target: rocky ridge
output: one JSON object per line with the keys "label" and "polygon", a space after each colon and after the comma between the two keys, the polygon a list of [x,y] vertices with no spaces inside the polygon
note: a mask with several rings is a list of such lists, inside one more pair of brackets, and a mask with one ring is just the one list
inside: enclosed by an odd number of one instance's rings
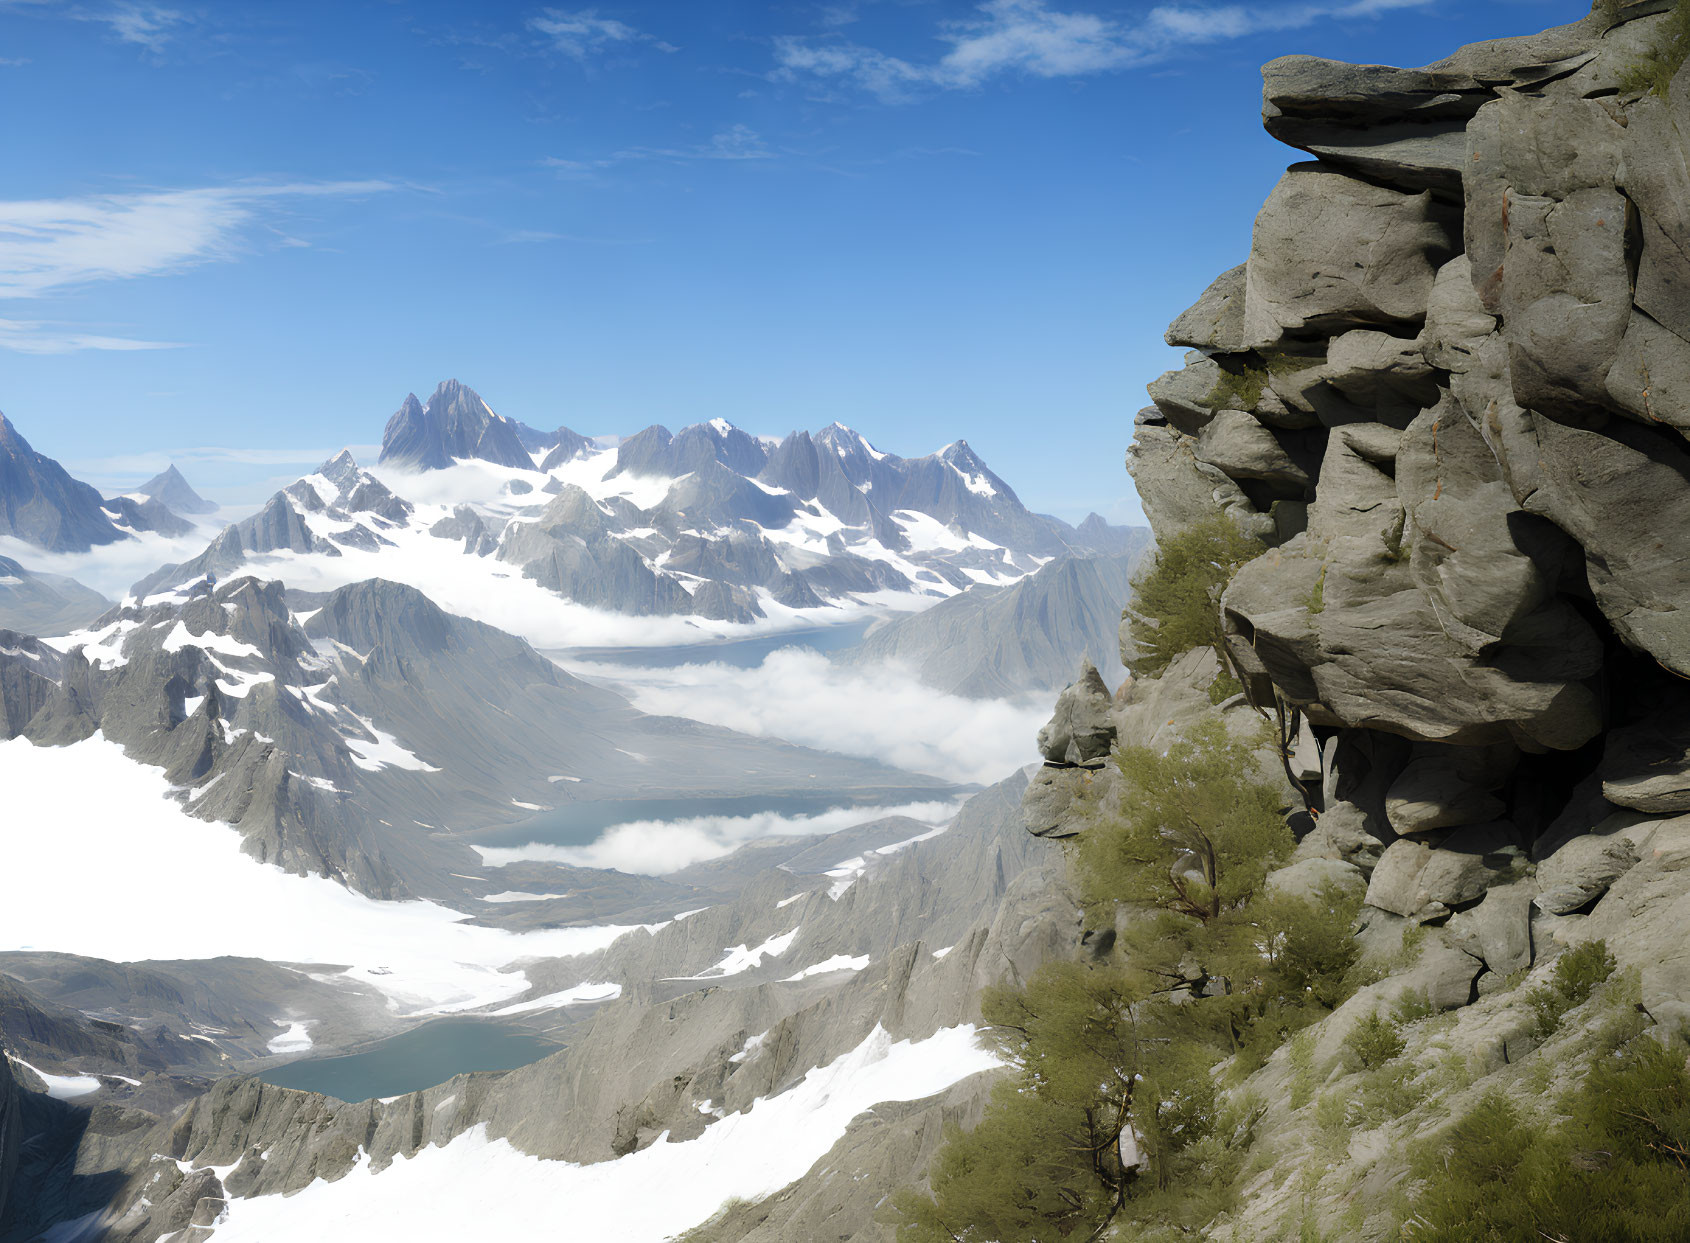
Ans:
{"label": "rocky ridge", "polygon": [[640,714],[617,694],[572,678],[518,637],[443,611],[415,588],[373,579],[291,603],[280,583],[238,577],[214,588],[205,582],[112,609],[90,629],[46,645],[24,639],[0,644],[0,720],[39,745],[72,744],[100,732],[141,762],[161,766],[193,815],[234,826],[247,853],[295,873],[335,877],[370,896],[474,899],[490,886],[472,880],[482,869],[465,833],[520,821],[565,802],[628,798],[646,764],[662,764],[666,791],[680,798],[827,786],[900,801],[949,789],[942,781],[681,720]]}
{"label": "rocky ridge", "polygon": [[[1030,832],[1056,838],[1079,832],[1120,797],[1110,746],[1155,743],[1216,712],[1243,737],[1266,735],[1257,766],[1283,790],[1299,846],[1268,888],[1303,895],[1333,883],[1364,901],[1354,935],[1377,978],[1240,1085],[1271,1144],[1210,1237],[1394,1237],[1410,1147],[1495,1089],[1530,1108],[1575,1080],[1604,1024],[1633,1023],[1667,1041],[1690,1026],[1690,964],[1682,945],[1690,752],[1683,620],[1690,598],[1672,533],[1690,494],[1686,422],[1674,413],[1689,306],[1674,276],[1690,251],[1690,75],[1681,70],[1661,95],[1638,87],[1633,70],[1660,38],[1667,4],[1632,2],[1543,34],[1476,45],[1421,70],[1286,57],[1264,68],[1266,128],[1317,158],[1291,166],[1260,211],[1248,260],[1220,277],[1167,331],[1188,362],[1152,384],[1127,461],[1158,537],[1222,514],[1267,547],[1237,572],[1221,601],[1227,663],[1246,693],[1210,704],[1221,663],[1203,648],[1113,695],[1091,669],[1061,695],[1023,806]],[[1547,1030],[1530,1002],[1567,948],[1602,938],[1625,982]],[[1374,1014],[1401,1015],[1403,1099],[1380,1102],[1340,1055],[1359,1021]]]}
{"label": "rocky ridge", "polygon": [[654,425],[608,449],[563,427],[547,435],[493,413],[478,393],[447,380],[424,407],[412,395],[389,423],[377,469],[365,470],[344,452],[270,499],[260,512],[225,529],[199,557],[149,574],[133,587],[140,598],[209,575],[243,572],[339,578],[349,553],[377,553],[438,574],[442,541],[460,546],[465,574],[506,595],[512,573],[567,601],[611,612],[742,624],[801,615],[821,621],[892,593],[928,603],[982,584],[1007,586],[1056,556],[1112,554],[1143,536],[1093,518],[1082,530],[1027,510],[1009,486],[960,441],[924,458],[906,460],[883,452],[840,424],[766,443],[719,419],[671,432]]}
{"label": "rocky ridge", "polygon": [[840,653],[839,659],[851,663],[891,660],[910,664],[924,683],[946,692],[977,698],[997,698],[1062,688],[1080,655],[1101,664],[1112,680],[1119,681],[1123,673],[1117,643],[1121,602],[1130,595],[1130,579],[1149,541],[1144,537],[1127,551],[1111,555],[1056,558],[1012,586],[978,586],[917,613],[892,620],[867,632],[862,642]]}
{"label": "rocky ridge", "polygon": [[[826,873],[766,872],[734,901],[628,938],[595,956],[549,964],[556,980],[535,980],[535,993],[584,979],[622,981],[625,992],[573,1030],[566,1050],[516,1071],[470,1075],[397,1099],[349,1104],[240,1077],[224,1079],[177,1113],[149,1126],[102,1124],[100,1140],[74,1146],[59,1213],[99,1211],[107,1238],[148,1242],[195,1223],[208,1228],[244,1197],[275,1195],[345,1176],[367,1158],[375,1169],[482,1129],[535,1156],[572,1161],[610,1161],[660,1142],[685,1143],[863,1043],[878,1028],[894,1039],[918,1039],[978,1017],[974,996],[1004,974],[1029,971],[1074,938],[1075,908],[1049,870],[1047,851],[1020,831],[1020,776],[972,799],[951,824],[863,862],[846,889]],[[762,1222],[807,1221],[821,1203],[841,1237],[879,1237],[876,1206],[908,1171],[888,1159],[894,1151],[931,1154],[944,1121],[972,1118],[986,1085],[977,1075],[933,1099],[873,1111],[875,1163],[844,1187],[828,1177],[826,1160],[757,1215]],[[791,929],[782,949],[754,969],[723,975],[700,974],[724,949]],[[846,1151],[863,1148],[861,1120],[839,1142]]]}

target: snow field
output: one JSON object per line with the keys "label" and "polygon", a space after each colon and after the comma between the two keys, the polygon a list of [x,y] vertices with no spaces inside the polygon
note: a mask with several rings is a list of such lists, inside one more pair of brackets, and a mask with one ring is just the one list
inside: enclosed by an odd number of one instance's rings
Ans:
{"label": "snow field", "polygon": [[347,970],[324,972],[320,978],[379,992],[393,1010],[414,1015],[457,1012],[510,1001],[531,987],[518,965],[523,960],[587,953],[605,947],[631,929],[617,926],[544,930],[520,934],[465,923],[459,913],[430,902],[376,902],[325,878],[292,876],[242,854],[237,831],[193,818],[173,799],[161,770],[134,762],[99,734],[70,747],[37,747],[22,738],[0,743],[0,789],[7,791],[7,814],[0,818],[0,848],[14,874],[58,881],[10,887],[0,907],[0,948],[50,950],[121,961],[246,956],[287,963],[332,964]]}
{"label": "snow field", "polygon": [[[405,1238],[410,1243],[459,1243],[466,1239],[557,1237],[607,1243],[659,1243],[707,1219],[730,1198],[760,1199],[798,1179],[839,1140],[852,1118],[877,1103],[923,1099],[999,1063],[977,1045],[973,1026],[942,1029],[924,1041],[895,1041],[879,1026],[856,1048],[810,1073],[790,1090],[714,1123],[698,1138],[677,1144],[662,1138],[644,1149],[613,1161],[585,1166],[534,1158],[477,1127],[445,1146],[427,1148],[410,1159],[398,1158],[378,1175],[364,1161],[339,1182],[318,1181],[293,1195],[233,1199],[217,1232],[218,1243],[274,1243],[283,1239]],[[473,1189],[474,1194],[442,1195],[447,1188]]]}

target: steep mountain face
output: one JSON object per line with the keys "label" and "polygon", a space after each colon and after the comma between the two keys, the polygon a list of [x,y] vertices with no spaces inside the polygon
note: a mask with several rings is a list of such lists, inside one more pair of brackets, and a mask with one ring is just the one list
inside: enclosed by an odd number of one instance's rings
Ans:
{"label": "steep mountain face", "polygon": [[0,557],[0,627],[35,635],[59,635],[78,629],[92,621],[110,607],[111,602],[99,593],[70,577],[36,572],[9,558]]}
{"label": "steep mountain face", "polygon": [[[1141,416],[1131,464],[1159,532],[1219,508],[1278,547],[1242,568],[1225,595],[1229,652],[1256,699],[1298,710],[1327,737],[1328,787],[1338,795],[1319,832],[1336,855],[1360,860],[1489,824],[1518,848],[1553,849],[1552,825],[1573,791],[1650,813],[1679,807],[1680,765],[1651,740],[1670,736],[1680,707],[1673,672],[1690,671],[1683,605],[1690,587],[1661,538],[1690,506],[1690,451],[1676,430],[1671,378],[1690,347],[1673,332],[1687,312],[1668,273],[1689,236],[1676,204],[1687,146],[1667,99],[1614,90],[1660,20],[1649,16],[1607,28],[1595,17],[1539,36],[1475,46],[1424,70],[1369,69],[1292,57],[1265,68],[1268,129],[1321,157],[1290,169],[1261,210],[1248,263],[1222,276],[1169,331],[1170,341],[1203,351],[1151,387],[1157,406]],[[1583,154],[1573,163],[1547,157],[1566,142]],[[1424,122],[1413,141],[1381,141]]]}
{"label": "steep mountain face", "polygon": [[133,490],[134,493],[158,501],[179,515],[201,515],[213,513],[219,508],[196,493],[175,465],[171,464],[167,469]]}
{"label": "steep mountain face", "polygon": [[496,414],[478,394],[455,380],[442,381],[425,407],[410,393],[384,429],[380,462],[416,469],[437,469],[449,466],[454,459],[480,459],[500,465],[527,468],[533,466],[530,454],[523,444],[516,423]]}
{"label": "steep mountain face", "polygon": [[[448,381],[425,410],[408,405],[389,427],[382,462],[405,467],[380,479],[344,453],[276,496],[257,514],[226,529],[199,558],[155,572],[134,586],[140,597],[211,575],[250,572],[318,585],[383,574],[435,591],[453,589],[458,609],[534,617],[531,583],[560,600],[609,612],[733,623],[837,617],[836,609],[878,603],[888,592],[931,602],[983,584],[1011,584],[1055,555],[1115,548],[1134,536],[1097,520],[1087,537],[1056,519],[1034,514],[961,442],[927,458],[905,460],[880,452],[854,431],[835,425],[816,437],[797,432],[772,448],[720,419],[672,433],[654,426],[608,450],[562,429],[531,454],[517,447],[516,424],[497,420],[471,392]],[[458,545],[463,557],[451,568],[441,542]],[[376,566],[356,553],[380,554]]]}
{"label": "steep mountain face", "polygon": [[115,526],[126,532],[152,532],[173,537],[187,534],[194,529],[194,524],[183,518],[158,499],[149,496],[137,501],[134,496],[125,495],[103,502],[102,507]]}
{"label": "steep mountain face", "polygon": [[248,854],[296,873],[333,876],[372,896],[475,897],[489,887],[465,833],[514,822],[565,803],[625,800],[646,787],[645,773],[663,771],[663,794],[679,798],[834,789],[903,800],[948,789],[944,781],[634,710],[619,696],[568,676],[523,641],[490,626],[446,613],[415,588],[378,580],[362,581],[291,606],[281,584],[239,577],[213,588],[204,581],[112,610],[90,630],[55,642],[66,652],[57,669],[32,640],[0,649],[0,707],[37,744],[74,743],[99,731],[140,761],[162,766],[194,815],[234,825]]}
{"label": "steep mountain face", "polygon": [[63,659],[58,652],[32,636],[0,628],[0,740],[17,737],[55,691]]}
{"label": "steep mountain face", "polygon": [[[977,587],[868,633],[860,644],[840,654],[840,659],[855,663],[888,659],[911,663],[924,683],[950,693],[983,698],[1011,696],[1035,690],[1054,691],[1063,686],[1082,657],[1092,660],[1115,682],[1124,672],[1117,654],[1121,607],[1131,593],[1130,580],[1140,552],[1111,556],[1058,558],[1011,587]],[[1140,550],[1148,543],[1147,533],[1141,533]]]}
{"label": "steep mountain face", "polygon": [[[890,1154],[931,1155],[945,1120],[971,1119],[990,1082],[990,1062],[969,1041],[980,985],[1033,968],[1074,939],[1073,903],[1045,870],[1049,850],[1020,831],[1017,808],[1023,777],[973,798],[953,822],[832,868],[830,874],[765,871],[733,902],[627,937],[599,955],[543,965],[552,975],[522,1007],[547,1022],[567,1021],[558,991],[586,980],[619,984],[622,993],[573,1030],[567,1049],[518,1071],[470,1075],[403,1097],[349,1104],[244,1078],[227,1078],[175,1116],[82,1147],[77,1168],[105,1179],[106,1196],[64,1208],[98,1208],[107,1237],[150,1242],[194,1220],[237,1234],[259,1215],[279,1214],[264,1237],[291,1237],[293,1213],[312,1201],[279,1197],[315,1184],[313,1195],[341,1195],[350,1213],[413,1161],[452,1161],[490,1141],[510,1145],[500,1204],[475,1203],[476,1222],[494,1228],[567,1199],[576,1221],[596,1237],[657,1238],[702,1222],[734,1187],[765,1177],[760,1162],[734,1164],[732,1143],[753,1143],[798,1180],[759,1217],[789,1223],[775,1238],[812,1237],[801,1224],[826,1204],[830,1237],[881,1238],[876,1209],[911,1168]],[[678,1163],[663,1196],[636,1204],[612,1190],[652,1159]],[[872,1146],[829,1099],[884,1092]],[[929,1069],[909,1086],[866,1087],[886,1068],[928,1050]],[[848,1181],[830,1178],[829,1146],[860,1154]],[[577,1177],[564,1162],[596,1163],[583,1184],[555,1182]],[[439,1213],[473,1202],[451,1195],[434,1201]]]}
{"label": "steep mountain face", "polygon": [[34,451],[5,416],[0,413],[0,535],[15,537],[51,552],[79,552],[126,538],[104,510],[102,498],[96,489],[71,477],[57,462]]}
{"label": "steep mountain face", "polygon": [[21,1107],[21,1095],[7,1058],[0,1055],[0,1226],[7,1221],[8,1202],[18,1163],[22,1140]]}

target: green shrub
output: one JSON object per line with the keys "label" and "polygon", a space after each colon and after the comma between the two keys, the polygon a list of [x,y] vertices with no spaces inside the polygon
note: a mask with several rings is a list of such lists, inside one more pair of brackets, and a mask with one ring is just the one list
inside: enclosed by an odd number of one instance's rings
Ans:
{"label": "green shrub", "polygon": [[1375,1011],[1358,1021],[1344,1045],[1343,1060],[1350,1070],[1372,1071],[1382,1067],[1402,1054],[1406,1046],[1397,1023]]}
{"label": "green shrub", "polygon": [[1431,1016],[1436,1012],[1427,990],[1407,990],[1399,997],[1393,1007],[1393,1018],[1400,1024],[1409,1024]]}
{"label": "green shrub", "polygon": [[1411,1066],[1388,1063],[1363,1075],[1357,1090],[1355,1104],[1351,1112],[1351,1124],[1362,1127],[1371,1127],[1402,1116],[1419,1103],[1420,1095],[1414,1084],[1414,1072]]}
{"label": "green shrub", "polygon": [[1552,1127],[1533,1122],[1499,1092],[1488,1093],[1468,1115],[1416,1150],[1410,1163],[1420,1184],[1401,1234],[1415,1243],[1540,1243],[1544,1240],[1600,1240],[1604,1243],[1680,1243],[1690,1236],[1690,1084],[1683,1044],[1669,1047],[1644,1036],[1617,1054],[1598,1057],[1581,1083],[1561,1104],[1567,1120]]}
{"label": "green shrub", "polygon": [[1267,371],[1246,365],[1238,372],[1223,369],[1221,376],[1204,399],[1204,404],[1215,410],[1241,410],[1248,411],[1254,408],[1260,400],[1267,381]]}
{"label": "green shrub", "polygon": [[1223,667],[1209,687],[1208,696],[1211,703],[1218,706],[1234,696],[1243,693],[1243,686],[1227,667]]}
{"label": "green shrub", "polygon": [[1128,614],[1129,635],[1138,653],[1132,664],[1135,677],[1160,673],[1174,658],[1200,646],[1214,648],[1225,666],[1219,598],[1239,567],[1265,551],[1261,543],[1243,534],[1224,514],[1195,523],[1159,542],[1150,564],[1135,578]]}
{"label": "green shrub", "polygon": [[1596,988],[1607,981],[1617,966],[1604,941],[1593,940],[1581,944],[1565,952],[1557,959],[1551,976],[1545,985],[1529,990],[1524,996],[1534,1013],[1540,1034],[1547,1036],[1557,1030],[1564,1015],[1587,1000]]}
{"label": "green shrub", "polygon": [[1312,1032],[1305,1031],[1300,1033],[1292,1040],[1289,1051],[1289,1058],[1291,1069],[1290,1103],[1293,1110],[1301,1109],[1313,1099],[1316,1084],[1314,1060],[1315,1040]]}
{"label": "green shrub", "polygon": [[1622,90],[1653,93],[1664,98],[1667,94],[1672,80],[1690,55],[1690,0],[1678,0],[1662,19],[1655,40],[1622,75],[1620,86]]}

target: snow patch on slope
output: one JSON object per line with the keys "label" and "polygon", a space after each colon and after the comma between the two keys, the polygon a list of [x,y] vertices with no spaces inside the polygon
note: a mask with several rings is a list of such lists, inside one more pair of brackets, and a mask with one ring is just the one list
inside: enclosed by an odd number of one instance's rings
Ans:
{"label": "snow patch on slope", "polygon": [[[409,1159],[398,1157],[378,1176],[364,1161],[338,1182],[317,1181],[294,1195],[232,1199],[217,1233],[218,1243],[273,1243],[279,1239],[405,1238],[412,1243],[455,1243],[474,1238],[527,1238],[566,1205],[570,1236],[605,1243],[657,1243],[708,1219],[728,1198],[762,1199],[799,1178],[837,1142],[852,1119],[874,1104],[923,1099],[999,1064],[994,1056],[979,1048],[971,1025],[941,1030],[923,1041],[895,1041],[879,1026],[855,1049],[810,1072],[792,1089],[714,1123],[698,1138],[677,1144],[662,1137],[647,1147],[617,1160],[586,1166],[534,1158],[478,1127],[442,1147],[428,1147]],[[475,1195],[441,1197],[440,1187],[475,1187]]]}
{"label": "snow patch on slope", "polygon": [[0,948],[50,950],[118,961],[246,956],[280,962],[333,965],[323,978],[379,990],[393,1009],[412,1014],[446,1013],[507,1002],[530,989],[517,962],[584,953],[603,948],[631,929],[615,926],[553,929],[519,934],[465,923],[460,913],[427,901],[381,902],[359,895],[328,879],[290,875],[240,853],[240,835],[229,827],[196,819],[173,800],[162,770],[134,762],[115,744],[98,735],[68,747],[37,747],[22,738],[0,743],[0,789],[6,792],[6,814],[0,817],[0,853],[16,876],[74,877],[76,901],[67,901],[61,885],[12,885],[0,905]]}

